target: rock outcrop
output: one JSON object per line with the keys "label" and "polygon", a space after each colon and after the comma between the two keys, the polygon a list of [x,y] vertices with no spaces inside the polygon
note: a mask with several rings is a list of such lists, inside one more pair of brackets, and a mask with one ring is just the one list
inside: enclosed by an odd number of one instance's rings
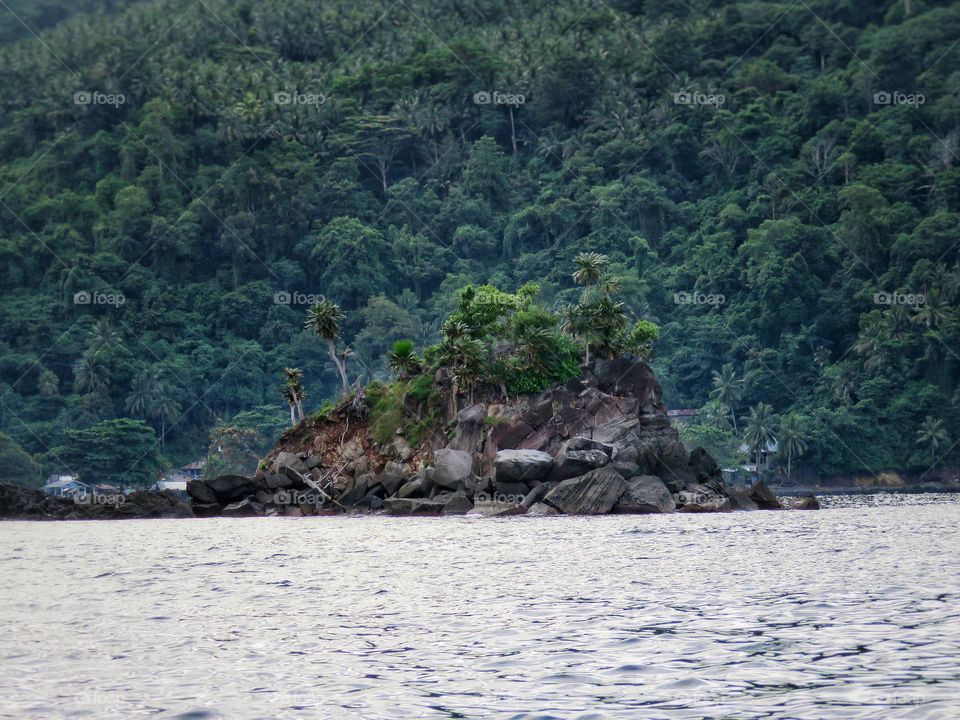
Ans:
{"label": "rock outcrop", "polygon": [[[773,493],[762,483],[747,489],[726,488],[716,462],[703,447],[688,452],[668,419],[657,381],[648,365],[625,356],[615,360],[597,360],[577,378],[545,392],[503,400],[499,392],[480,393],[475,403],[458,406],[449,393],[450,381],[439,371],[433,385],[437,395],[431,409],[409,396],[404,403],[405,420],[387,442],[376,442],[363,414],[354,416],[346,402],[323,418],[313,418],[288,431],[251,479],[232,476],[188,484],[196,515],[306,515],[383,509],[387,514],[408,516],[469,514],[499,517],[513,515],[698,512],[783,508]],[[404,427],[419,426],[417,442],[404,435]],[[436,419],[424,433],[424,417]]]}
{"label": "rock outcrop", "polygon": [[40,490],[0,483],[0,519],[48,520],[65,520],[177,518],[187,518],[196,516],[191,507],[172,491],[157,492],[137,491],[130,494],[87,495],[70,498],[53,497]]}

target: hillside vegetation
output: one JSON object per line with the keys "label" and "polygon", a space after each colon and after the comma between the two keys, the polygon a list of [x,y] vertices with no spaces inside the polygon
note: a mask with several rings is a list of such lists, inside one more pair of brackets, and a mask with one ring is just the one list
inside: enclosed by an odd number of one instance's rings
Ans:
{"label": "hillside vegetation", "polygon": [[[684,431],[723,460],[732,460],[744,434],[756,441],[775,434],[797,463],[826,473],[926,468],[959,460],[960,4],[933,0],[722,2],[718,0],[158,0],[63,18],[46,2],[38,40],[0,9],[0,431],[18,466],[67,471],[78,453],[94,466],[133,462],[137,475],[194,459],[212,446],[237,448],[237,463],[260,455],[289,412],[279,392],[283,368],[300,368],[308,413],[342,392],[340,371],[326,344],[303,325],[308,308],[324,298],[344,312],[339,335],[349,379],[384,379],[395,340],[409,339],[419,353],[438,342],[467,285],[488,285],[512,295],[536,283],[536,305],[558,311],[583,299],[573,260],[583,252],[607,256],[628,323],[644,318],[661,327],[653,363],[670,407],[702,408],[701,423]],[[76,445],[84,437],[106,437],[126,417],[139,446],[147,429],[157,438],[138,460],[104,458]]]}

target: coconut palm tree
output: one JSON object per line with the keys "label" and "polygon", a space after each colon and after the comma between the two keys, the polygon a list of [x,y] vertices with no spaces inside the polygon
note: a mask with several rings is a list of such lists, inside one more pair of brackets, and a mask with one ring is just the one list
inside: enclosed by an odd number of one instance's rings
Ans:
{"label": "coconut palm tree", "polygon": [[297,418],[303,419],[304,415],[302,402],[305,397],[305,392],[302,381],[303,371],[298,368],[284,368],[282,372],[286,380],[282,393],[283,397],[290,403],[291,415],[291,421],[295,426]]}
{"label": "coconut palm tree", "polygon": [[172,388],[168,385],[159,382],[156,386],[155,395],[151,404],[148,410],[150,415],[160,421],[161,425],[161,449],[165,453],[165,442],[166,428],[168,423],[177,419],[181,412],[181,405],[173,395]]}
{"label": "coconut palm tree", "polygon": [[786,455],[787,461],[787,478],[790,479],[792,470],[792,460],[794,456],[802,456],[806,450],[806,442],[803,436],[799,418],[793,414],[789,414],[782,420],[779,431],[780,435],[779,439],[780,449]]}
{"label": "coconut palm tree", "polygon": [[733,424],[735,434],[739,434],[736,418],[736,404],[742,398],[745,384],[743,378],[737,378],[733,364],[727,363],[718,371],[713,371],[713,389],[710,394],[711,399],[718,401],[728,408]]}
{"label": "coconut palm tree", "polygon": [[74,375],[74,387],[79,392],[92,392],[109,385],[109,370],[103,362],[98,352],[88,350],[73,367]]}
{"label": "coconut palm tree", "polygon": [[949,441],[949,437],[944,425],[944,420],[928,416],[921,425],[917,433],[916,438],[917,444],[929,446],[931,453],[931,469],[936,463],[936,453],[938,448]]}
{"label": "coconut palm tree", "polygon": [[325,298],[319,303],[311,307],[308,311],[305,325],[327,343],[329,353],[340,375],[343,397],[347,396],[350,391],[344,362],[337,351],[336,343],[341,331],[341,323],[345,319],[345,315],[337,304]]}
{"label": "coconut palm tree", "polygon": [[415,351],[415,345],[413,341],[408,339],[402,339],[394,342],[392,349],[387,354],[388,366],[391,371],[401,379],[405,379],[420,369],[421,360],[417,355]]}
{"label": "coconut palm tree", "polygon": [[39,375],[37,388],[40,396],[47,398],[56,396],[59,391],[59,380],[56,374],[50,370],[44,369]]}
{"label": "coconut palm tree", "polygon": [[127,412],[136,417],[147,417],[155,399],[158,379],[156,372],[146,370],[138,375],[125,401],[125,408]]}
{"label": "coconut palm tree", "polygon": [[583,305],[588,302],[590,288],[598,283],[603,276],[609,264],[608,256],[593,252],[587,252],[577,254],[574,263],[577,269],[572,275],[574,282],[584,287],[582,299]]}
{"label": "coconut palm tree", "polygon": [[754,454],[757,466],[759,463],[761,452],[767,449],[773,439],[773,429],[776,424],[776,418],[770,405],[760,402],[751,409],[749,417],[745,419],[745,432],[744,439]]}

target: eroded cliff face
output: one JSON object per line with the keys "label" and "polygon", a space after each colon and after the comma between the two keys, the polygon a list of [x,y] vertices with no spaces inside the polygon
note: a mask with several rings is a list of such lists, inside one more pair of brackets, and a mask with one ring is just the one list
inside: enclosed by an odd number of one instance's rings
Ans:
{"label": "eroded cliff face", "polygon": [[[610,361],[597,360],[576,379],[540,394],[504,399],[495,392],[472,403],[454,403],[441,374],[434,381],[436,392],[429,402],[405,399],[395,432],[384,443],[374,440],[368,407],[344,403],[323,417],[310,419],[287,431],[253,478],[225,481],[216,487],[193,482],[190,489],[203,514],[309,514],[354,508],[383,509],[394,514],[450,514],[474,511],[489,514],[592,514],[614,512],[718,511],[780,506],[775,497],[762,487],[746,496],[726,489],[716,463],[703,448],[688,452],[669,422],[655,375],[645,363],[626,357]],[[412,443],[404,429],[418,425],[423,439]],[[435,423],[424,432],[423,417],[435,417]]]}

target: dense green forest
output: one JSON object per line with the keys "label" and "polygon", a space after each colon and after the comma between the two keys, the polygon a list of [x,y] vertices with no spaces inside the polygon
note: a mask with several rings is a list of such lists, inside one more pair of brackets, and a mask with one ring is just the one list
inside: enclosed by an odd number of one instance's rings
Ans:
{"label": "dense green forest", "polygon": [[[40,3],[6,1],[0,12],[0,474],[19,477],[123,463],[145,478],[158,465],[179,465],[224,445],[262,448],[290,418],[281,390],[283,368],[301,368],[307,413],[341,393],[340,373],[326,346],[304,322],[308,308],[323,297],[339,305],[350,379],[385,378],[394,341],[409,338],[420,352],[441,340],[442,321],[456,311],[463,287],[489,284],[511,293],[536,282],[538,305],[557,310],[580,300],[570,269],[579,253],[604,254],[630,320],[645,318],[661,326],[652,361],[670,407],[702,408],[701,422],[684,433],[728,460],[745,429],[772,428],[796,448],[791,461],[823,473],[926,468],[960,461],[958,294],[960,290],[960,3],[932,0],[806,0],[802,2],[502,0],[242,0]],[[138,459],[106,457],[106,441],[121,429],[142,449]]]}

